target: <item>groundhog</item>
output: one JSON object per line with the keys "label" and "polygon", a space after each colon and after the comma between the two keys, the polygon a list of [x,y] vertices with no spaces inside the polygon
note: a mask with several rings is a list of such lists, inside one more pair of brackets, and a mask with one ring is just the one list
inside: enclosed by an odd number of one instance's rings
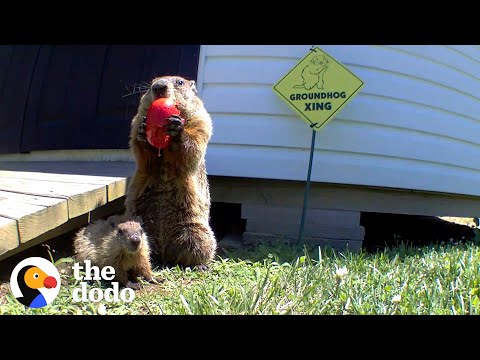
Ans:
{"label": "groundhog", "polygon": [[98,220],[88,225],[77,232],[73,242],[76,260],[81,263],[87,260],[91,260],[91,265],[95,265],[101,268],[105,266],[112,266],[115,270],[115,277],[113,281],[118,281],[120,285],[134,289],[140,289],[137,277],[138,275],[143,276],[146,281],[153,281],[150,259],[150,246],[146,235],[141,225],[142,219],[139,217],[133,219],[122,216],[114,215],[105,220]]}
{"label": "groundhog", "polygon": [[[161,265],[191,267],[205,271],[216,253],[217,243],[209,223],[210,209],[210,193],[206,170],[205,157],[207,146],[212,134],[212,120],[196,90],[195,81],[176,76],[163,76],[152,80],[150,88],[141,98],[137,113],[131,123],[130,143],[136,162],[136,170],[128,188],[126,199],[126,215],[143,217],[145,230],[153,242],[154,257]],[[147,110],[155,99],[172,97],[180,113],[180,117],[185,120],[184,124],[175,116],[169,117],[168,134],[172,137],[168,147],[160,150],[150,145],[146,140],[142,130]]]}

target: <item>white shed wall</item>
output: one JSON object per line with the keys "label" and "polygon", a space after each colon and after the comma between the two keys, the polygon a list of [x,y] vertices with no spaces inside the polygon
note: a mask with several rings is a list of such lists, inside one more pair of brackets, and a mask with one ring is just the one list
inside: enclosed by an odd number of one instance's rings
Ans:
{"label": "white shed wall", "polygon": [[[480,49],[476,46],[404,45],[386,46],[361,45],[317,45],[322,49],[341,62],[366,83],[364,88],[337,116],[317,133],[312,180],[320,182],[374,186],[474,195],[480,195]],[[294,180],[304,180],[307,172],[311,134],[311,129],[272,91],[272,86],[302,58],[311,46],[243,45],[203,45],[201,53],[198,80],[202,98],[214,121],[214,133],[207,152],[207,166],[209,174],[215,175]]]}

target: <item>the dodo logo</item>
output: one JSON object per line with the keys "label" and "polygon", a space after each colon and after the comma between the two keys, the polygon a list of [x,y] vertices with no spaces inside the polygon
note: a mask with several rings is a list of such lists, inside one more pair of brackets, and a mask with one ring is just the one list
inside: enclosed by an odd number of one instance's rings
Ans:
{"label": "the dodo logo", "polygon": [[16,299],[25,306],[32,308],[40,308],[49,304],[55,299],[59,292],[60,288],[60,275],[54,264],[43,258],[37,257],[30,257],[18,263],[11,274],[10,283],[11,290]]}

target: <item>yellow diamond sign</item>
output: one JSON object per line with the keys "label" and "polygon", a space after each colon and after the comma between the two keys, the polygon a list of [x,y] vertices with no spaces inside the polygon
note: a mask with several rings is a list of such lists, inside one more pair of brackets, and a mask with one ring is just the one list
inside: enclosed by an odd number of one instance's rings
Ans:
{"label": "yellow diamond sign", "polygon": [[361,80],[344,66],[319,48],[315,47],[311,49],[305,57],[277,83],[273,87],[274,91],[295,111],[299,114],[312,129],[318,130],[330,120],[360,91],[364,84]]}

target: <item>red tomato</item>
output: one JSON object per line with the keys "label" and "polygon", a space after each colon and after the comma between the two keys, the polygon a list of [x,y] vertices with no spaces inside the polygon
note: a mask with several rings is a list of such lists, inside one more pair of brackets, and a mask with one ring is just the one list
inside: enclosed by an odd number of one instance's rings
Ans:
{"label": "red tomato", "polygon": [[170,141],[170,137],[166,132],[166,127],[167,123],[166,119],[172,115],[180,115],[180,111],[176,107],[172,98],[159,98],[153,102],[147,112],[146,121],[146,133],[147,141],[153,146],[160,149],[167,147]]}

